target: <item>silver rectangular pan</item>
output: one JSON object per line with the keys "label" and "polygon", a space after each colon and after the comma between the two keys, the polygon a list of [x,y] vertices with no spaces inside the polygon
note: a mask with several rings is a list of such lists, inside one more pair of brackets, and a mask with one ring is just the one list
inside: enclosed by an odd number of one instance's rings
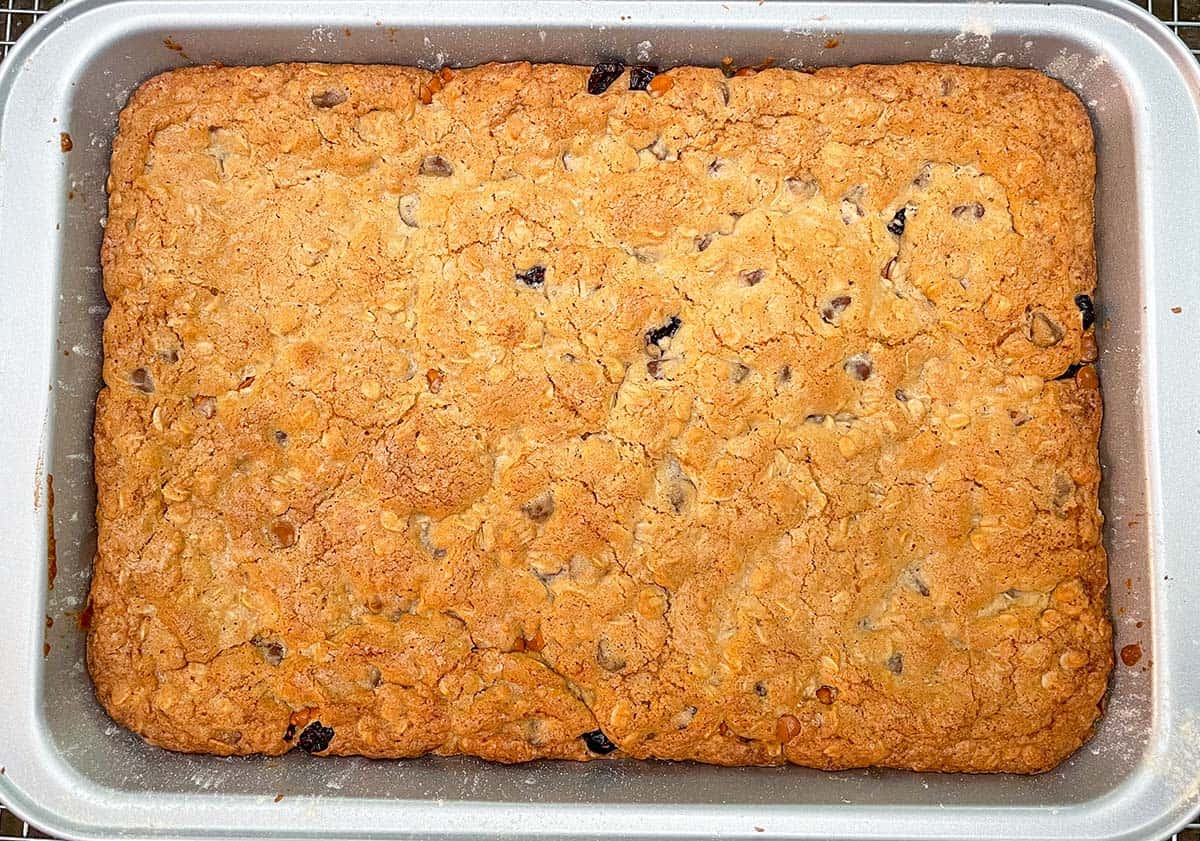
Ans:
{"label": "silver rectangular pan", "polygon": [[[0,626],[0,797],[33,823],[70,838],[409,838],[696,838],[700,837],[1138,839],[1164,837],[1185,821],[1200,792],[1200,401],[1200,68],[1168,31],[1125,0],[1074,0],[1062,3],[868,2],[407,2],[403,0],[257,0],[75,0],[56,9],[18,43],[0,72],[0,575],[6,591]],[[193,757],[152,749],[114,725],[97,706],[84,665],[80,625],[94,543],[90,424],[99,378],[100,328],[106,309],[97,268],[108,154],[118,112],[134,85],[160,71],[193,62],[244,64],[299,60],[440,65],[515,59],[584,63],[608,57],[672,64],[717,64],[725,55],[744,66],[772,58],[784,67],[925,60],[1038,68],[1064,81],[1087,103],[1097,132],[1101,367],[1107,411],[1101,447],[1117,646],[1141,646],[1138,664],[1117,666],[1107,713],[1094,740],[1055,771],[1033,779],[868,771],[829,774],[801,769],[732,769],[668,763],[545,763],[506,767],[460,758],[392,762],[288,756],[278,760]],[[50,588],[48,526],[52,525],[58,570]]]}

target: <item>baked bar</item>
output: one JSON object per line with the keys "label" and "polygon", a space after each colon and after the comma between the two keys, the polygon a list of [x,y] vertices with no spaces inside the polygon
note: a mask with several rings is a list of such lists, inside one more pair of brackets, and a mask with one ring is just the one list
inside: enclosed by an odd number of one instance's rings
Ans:
{"label": "baked bar", "polygon": [[206,753],[471,754],[491,759],[657,757],[719,763],[1034,772],[1052,767],[1090,736],[1111,664],[1096,455],[1101,403],[1093,367],[1092,130],[1079,100],[1038,72],[926,64],[761,72],[510,64],[436,73],[398,66],[293,65],[180,69],[145,82],[122,114],[114,145],[103,269],[110,303],[95,433],[99,542],[88,659],[100,700],[117,721],[161,747]]}

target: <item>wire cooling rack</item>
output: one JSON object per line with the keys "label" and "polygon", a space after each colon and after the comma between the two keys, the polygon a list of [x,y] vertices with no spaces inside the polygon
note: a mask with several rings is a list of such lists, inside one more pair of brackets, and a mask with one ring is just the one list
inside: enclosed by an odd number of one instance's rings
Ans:
{"label": "wire cooling rack", "polygon": [[[1194,55],[1200,58],[1200,0],[1133,0],[1146,8],[1170,27],[1185,43]],[[9,48],[41,15],[64,0],[0,0],[3,5],[0,9],[0,61],[7,53]],[[51,837],[24,822],[0,805],[0,841],[25,838],[47,838]],[[1200,820],[1172,837],[1171,841],[1200,841]]]}

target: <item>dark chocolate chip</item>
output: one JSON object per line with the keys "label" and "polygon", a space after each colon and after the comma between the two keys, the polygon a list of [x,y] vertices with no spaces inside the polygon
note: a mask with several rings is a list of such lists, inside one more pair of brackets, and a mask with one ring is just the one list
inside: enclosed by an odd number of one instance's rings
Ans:
{"label": "dark chocolate chip", "polygon": [[873,370],[873,366],[870,357],[866,354],[858,354],[851,357],[844,362],[844,371],[856,380],[864,381],[871,377]]}
{"label": "dark chocolate chip", "polygon": [[967,204],[954,207],[951,212],[953,217],[957,219],[971,218],[980,219],[985,215],[985,209],[983,205],[977,202]]}
{"label": "dark chocolate chip", "polygon": [[546,268],[537,264],[523,271],[517,272],[515,276],[517,281],[531,288],[540,289],[544,285]]}
{"label": "dark chocolate chip", "polygon": [[347,101],[348,97],[346,91],[335,89],[330,89],[322,92],[313,94],[311,98],[313,105],[319,108],[330,108],[343,103]]}
{"label": "dark chocolate chip", "polygon": [[763,682],[759,681],[754,684],[754,691],[757,696],[762,697],[766,697],[768,693],[767,688]]}
{"label": "dark chocolate chip", "polygon": [[301,733],[297,745],[306,752],[311,754],[326,750],[334,737],[334,728],[323,726],[319,720],[308,724]]}
{"label": "dark chocolate chip", "polygon": [[748,270],[740,272],[738,276],[739,280],[743,286],[754,286],[761,282],[765,275],[765,270],[761,269]]}
{"label": "dark chocolate chip", "polygon": [[257,647],[260,653],[267,662],[271,665],[277,666],[281,664],[286,654],[286,649],[284,645],[277,640],[257,635],[251,639],[251,643]]}
{"label": "dark chocolate chip", "polygon": [[421,163],[419,169],[419,174],[425,176],[444,177],[448,177],[452,175],[454,170],[452,164],[446,159],[439,155],[432,155],[424,158]]}
{"label": "dark chocolate chip", "polygon": [[131,372],[130,379],[131,384],[138,390],[147,394],[153,393],[155,389],[153,378],[149,371],[145,368],[138,368]]}
{"label": "dark chocolate chip", "polygon": [[548,490],[528,501],[521,506],[521,510],[527,517],[536,522],[546,522],[555,510],[555,502],[552,490]]}
{"label": "dark chocolate chip", "polygon": [[894,235],[899,236],[903,234],[905,227],[906,207],[901,207],[895,214],[892,220],[887,223],[887,230]]}
{"label": "dark chocolate chip", "polygon": [[286,728],[283,737],[282,737],[284,741],[291,742],[295,736],[296,730],[296,725],[289,723]]}
{"label": "dark chocolate chip", "polygon": [[617,746],[600,730],[596,730],[581,735],[588,750],[593,753],[599,755],[607,755],[617,750]]}
{"label": "dark chocolate chip", "polygon": [[823,424],[827,416],[823,414],[810,414],[805,417],[805,422],[811,424]]}
{"label": "dark chocolate chip", "polygon": [[607,639],[602,637],[597,643],[596,658],[597,662],[606,672],[619,672],[626,667],[626,660],[620,653]]}
{"label": "dark chocolate chip", "polygon": [[1083,330],[1089,329],[1095,322],[1095,310],[1092,298],[1086,294],[1080,294],[1074,297],[1075,303],[1081,313]]}
{"label": "dark chocolate chip", "polygon": [[624,71],[624,65],[620,62],[604,62],[594,65],[587,82],[587,93],[594,95],[599,95],[606,91],[611,85]]}
{"label": "dark chocolate chip", "polygon": [[274,431],[274,438],[277,444],[282,447],[287,446],[289,440],[289,436],[285,431],[279,430]]}
{"label": "dark chocolate chip", "polygon": [[901,402],[907,402],[909,398],[908,394],[904,390],[900,389],[896,389],[894,393],[896,399]]}
{"label": "dark chocolate chip", "polygon": [[643,91],[647,90],[649,84],[658,72],[658,67],[650,65],[635,65],[630,69],[629,84],[629,90],[634,91]]}
{"label": "dark chocolate chip", "polygon": [[886,663],[887,669],[894,674],[900,675],[903,670],[903,657],[901,653],[897,652],[890,655]]}
{"label": "dark chocolate chip", "polygon": [[671,316],[669,320],[663,325],[646,332],[645,337],[647,346],[654,345],[661,347],[661,342],[674,336],[682,324],[681,319],[677,316]]}
{"label": "dark chocolate chip", "polygon": [[821,317],[824,322],[833,325],[852,302],[851,297],[843,295],[833,298],[824,305],[821,310]]}
{"label": "dark chocolate chip", "polygon": [[1082,366],[1078,363],[1071,363],[1066,370],[1055,378],[1057,380],[1068,380],[1073,378]]}
{"label": "dark chocolate chip", "polygon": [[1065,330],[1044,311],[1039,309],[1031,311],[1028,317],[1026,328],[1026,336],[1031,343],[1038,347],[1045,348],[1054,346],[1061,342],[1065,335]]}

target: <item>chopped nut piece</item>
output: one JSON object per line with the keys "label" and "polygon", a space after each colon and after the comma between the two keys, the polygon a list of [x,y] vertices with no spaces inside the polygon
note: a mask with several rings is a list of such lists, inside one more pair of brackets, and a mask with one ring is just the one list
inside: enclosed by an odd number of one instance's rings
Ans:
{"label": "chopped nut piece", "polygon": [[674,80],[671,76],[665,75],[659,75],[650,81],[648,88],[649,93],[654,96],[661,96],[671,90],[674,85]]}
{"label": "chopped nut piece", "polygon": [[409,194],[401,197],[398,202],[399,215],[403,223],[409,227],[414,228],[420,227],[416,215],[419,205],[419,196],[413,194]]}
{"label": "chopped nut piece", "polygon": [[214,397],[203,395],[197,395],[192,398],[192,405],[194,410],[205,418],[210,419],[216,414],[216,401]]}
{"label": "chopped nut piece", "polygon": [[437,369],[431,369],[426,372],[426,377],[430,393],[436,394],[440,392],[444,383],[444,373]]}
{"label": "chopped nut piece", "polygon": [[1027,318],[1026,335],[1029,341],[1038,347],[1045,348],[1053,346],[1061,342],[1065,335],[1065,330],[1045,312],[1039,309],[1030,310]]}
{"label": "chopped nut piece", "polygon": [[777,721],[775,732],[776,739],[782,743],[786,743],[791,741],[800,735],[802,728],[799,720],[796,716],[789,714],[783,714]]}

